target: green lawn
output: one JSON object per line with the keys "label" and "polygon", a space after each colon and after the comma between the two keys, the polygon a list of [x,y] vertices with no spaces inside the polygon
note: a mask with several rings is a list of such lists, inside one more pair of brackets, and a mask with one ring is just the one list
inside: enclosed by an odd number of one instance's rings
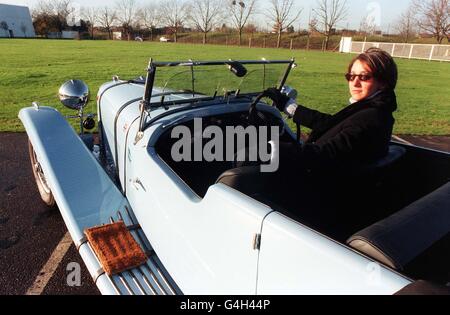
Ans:
{"label": "green lawn", "polygon": [[[311,108],[330,113],[334,113],[346,106],[349,97],[346,83],[342,75],[353,55],[312,51],[252,48],[208,45],[209,46],[166,43],[150,43],[107,41],[76,41],[0,39],[0,131],[22,131],[23,127],[17,117],[18,109],[30,105],[33,100],[45,105],[55,106],[64,113],[69,113],[58,101],[56,95],[60,84],[69,79],[83,79],[90,87],[93,100],[87,110],[95,110],[95,97],[98,87],[116,74],[123,78],[132,78],[144,74],[150,56],[159,61],[187,60],[238,59],[284,59],[295,57],[299,66],[292,72],[288,83],[299,90],[299,102]],[[396,59],[399,69],[399,82],[397,90],[399,109],[395,114],[396,120],[395,133],[400,134],[433,135],[450,135],[450,63]]]}

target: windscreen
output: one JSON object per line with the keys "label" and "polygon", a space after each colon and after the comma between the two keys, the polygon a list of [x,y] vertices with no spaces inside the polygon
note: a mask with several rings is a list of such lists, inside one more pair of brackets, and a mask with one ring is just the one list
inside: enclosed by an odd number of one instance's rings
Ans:
{"label": "windscreen", "polygon": [[[221,96],[228,94],[239,92],[239,94],[258,93],[270,87],[277,87],[284,77],[287,69],[290,65],[288,61],[287,63],[261,64],[243,64],[246,70],[245,76],[239,77],[233,72],[229,70],[229,66],[224,64],[216,65],[187,65],[167,66],[157,67],[156,70],[154,84],[154,91],[159,91],[154,96],[158,94],[164,94],[168,95],[167,100],[169,103],[172,95],[178,100],[185,98],[189,100],[195,98]],[[160,102],[160,98],[154,100]]]}

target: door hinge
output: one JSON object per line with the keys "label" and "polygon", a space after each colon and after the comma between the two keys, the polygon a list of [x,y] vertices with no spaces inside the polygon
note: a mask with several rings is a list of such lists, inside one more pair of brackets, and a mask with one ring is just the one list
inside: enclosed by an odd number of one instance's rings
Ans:
{"label": "door hinge", "polygon": [[256,234],[254,235],[253,244],[253,249],[256,250],[260,250],[261,240],[261,234]]}

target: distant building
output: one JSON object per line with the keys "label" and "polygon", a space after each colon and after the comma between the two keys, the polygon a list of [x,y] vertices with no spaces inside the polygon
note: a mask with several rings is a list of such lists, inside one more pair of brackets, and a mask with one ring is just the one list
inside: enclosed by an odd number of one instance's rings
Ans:
{"label": "distant building", "polygon": [[24,6],[10,5],[4,4],[0,4],[0,37],[5,37],[9,38],[18,37],[35,37],[35,31],[33,26],[29,8]]}
{"label": "distant building", "polygon": [[113,39],[116,40],[121,40],[122,38],[122,32],[114,31],[113,34]]}
{"label": "distant building", "polygon": [[79,32],[75,31],[63,31],[61,32],[50,32],[47,34],[47,38],[52,39],[80,39]]}

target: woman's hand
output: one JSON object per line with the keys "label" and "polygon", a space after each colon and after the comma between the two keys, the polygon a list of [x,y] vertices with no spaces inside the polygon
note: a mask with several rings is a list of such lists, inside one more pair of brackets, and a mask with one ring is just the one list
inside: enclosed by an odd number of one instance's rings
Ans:
{"label": "woman's hand", "polygon": [[270,98],[274,103],[274,104],[278,109],[279,111],[283,112],[290,117],[292,117],[296,111],[297,107],[296,101],[292,98],[289,97],[285,94],[280,92],[278,89],[274,88],[270,88],[265,91],[266,96]]}

